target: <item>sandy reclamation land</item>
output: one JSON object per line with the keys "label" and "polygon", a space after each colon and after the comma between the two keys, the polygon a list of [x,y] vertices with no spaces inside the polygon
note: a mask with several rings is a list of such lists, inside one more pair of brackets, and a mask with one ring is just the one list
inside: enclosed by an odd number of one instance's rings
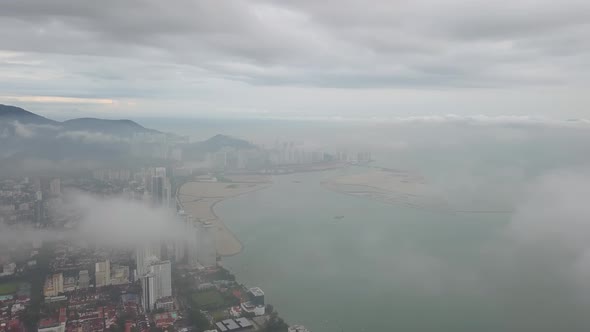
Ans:
{"label": "sandy reclamation land", "polygon": [[371,168],[364,172],[332,178],[322,182],[322,186],[330,190],[356,196],[362,196],[392,204],[402,204],[418,208],[433,210],[450,210],[449,206],[441,194],[434,187],[430,186],[422,176],[405,171],[376,168]]}
{"label": "sandy reclamation land", "polygon": [[216,233],[216,247],[217,251],[220,256],[230,256],[240,253],[243,247],[242,244],[234,234],[230,231],[219,217],[214,213],[214,206],[225,199],[258,190],[264,189],[272,184],[271,177],[260,175],[244,175],[242,176],[228,176],[224,178],[231,182],[187,182],[179,189],[177,197],[180,203],[187,214],[191,215],[199,221],[203,222],[207,221],[212,223],[215,227]]}

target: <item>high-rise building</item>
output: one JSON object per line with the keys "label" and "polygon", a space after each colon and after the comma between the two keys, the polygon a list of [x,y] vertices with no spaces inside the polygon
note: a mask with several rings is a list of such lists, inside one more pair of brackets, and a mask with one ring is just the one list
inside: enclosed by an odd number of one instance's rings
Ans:
{"label": "high-rise building", "polygon": [[64,292],[63,287],[64,287],[64,283],[63,274],[61,273],[57,273],[47,277],[45,283],[43,291],[45,297],[51,297],[59,295],[59,294]]}
{"label": "high-rise building", "polygon": [[195,221],[193,217],[189,217],[187,221],[187,233],[186,231],[187,237],[187,263],[193,268],[200,266],[198,252],[199,254],[199,223]]}
{"label": "high-rise building", "polygon": [[197,222],[198,227],[197,234],[197,255],[198,261],[202,266],[207,267],[217,266],[216,236],[215,228],[213,224],[209,222]]}
{"label": "high-rise building", "polygon": [[154,170],[154,175],[156,176],[165,177],[163,178],[167,177],[166,168],[164,167],[156,167]]}
{"label": "high-rise building", "polygon": [[148,272],[141,278],[142,290],[142,305],[146,311],[151,311],[154,307],[155,302],[159,299],[171,296],[172,294],[171,267],[170,261],[152,261],[148,268]]}
{"label": "high-rise building", "polygon": [[[177,238],[174,244],[174,258],[176,263],[184,261],[186,256],[189,244],[191,237],[189,232],[191,232],[193,228],[192,224],[189,224],[189,218],[184,211],[180,211],[177,216],[177,220],[179,224],[179,229],[182,229],[183,236]],[[196,242],[196,237],[194,241]]]}
{"label": "high-rise building", "polygon": [[49,184],[49,192],[51,196],[60,196],[61,194],[61,183],[60,178],[55,178],[51,180]]}
{"label": "high-rise building", "polygon": [[172,192],[172,186],[170,181],[165,175],[165,168],[161,168],[162,170],[156,172],[157,175],[151,176],[151,186],[152,202],[154,205],[161,206],[169,207],[171,202]]}
{"label": "high-rise building", "polygon": [[42,191],[38,190],[37,192],[36,190],[36,199],[34,205],[34,221],[37,226],[41,225],[45,223],[45,210]]}
{"label": "high-rise building", "polygon": [[121,285],[128,284],[129,282],[129,267],[127,266],[122,266],[116,265],[111,268],[111,276],[110,281],[112,285]]}
{"label": "high-rise building", "polygon": [[156,260],[161,260],[161,247],[159,242],[155,243],[151,243],[145,244],[136,249],[136,274],[137,278],[141,278],[143,276],[147,273],[150,262]]}
{"label": "high-rise building", "polygon": [[78,289],[86,289],[89,287],[90,279],[89,273],[88,270],[82,270],[79,272],[78,281]]}
{"label": "high-rise building", "polygon": [[141,277],[142,297],[142,305],[145,311],[151,311],[156,300],[154,300],[155,292],[155,285],[154,276],[150,274],[147,274]]}
{"label": "high-rise building", "polygon": [[172,296],[171,263],[170,261],[166,260],[167,261],[161,261],[153,262],[150,266],[150,273],[155,276],[155,285],[157,292],[157,296],[155,300],[165,297]]}
{"label": "high-rise building", "polygon": [[162,204],[164,200],[164,193],[165,177],[159,176],[154,176],[151,178],[152,182],[152,201],[154,205],[162,205]]}
{"label": "high-rise building", "polygon": [[103,262],[97,262],[95,265],[95,286],[97,287],[101,287],[106,286],[111,284],[111,275],[110,262],[111,261],[107,260]]}

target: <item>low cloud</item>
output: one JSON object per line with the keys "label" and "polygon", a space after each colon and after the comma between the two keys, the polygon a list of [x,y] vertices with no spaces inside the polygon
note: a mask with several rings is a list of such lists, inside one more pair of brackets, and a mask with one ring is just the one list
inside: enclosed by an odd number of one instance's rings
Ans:
{"label": "low cloud", "polygon": [[392,117],[344,117],[340,116],[322,117],[277,117],[276,120],[311,121],[318,121],[340,123],[361,123],[394,124],[405,125],[412,124],[417,125],[421,124],[426,125],[452,124],[478,126],[511,126],[534,127],[555,127],[578,128],[586,128],[590,129],[590,119],[584,119],[586,118],[562,120],[544,117],[532,116],[509,115],[493,116],[481,114],[476,115],[443,114],[445,115],[396,116]]}
{"label": "low cloud", "polygon": [[58,138],[65,138],[78,141],[81,141],[85,143],[103,144],[106,143],[114,143],[127,142],[128,140],[120,137],[107,134],[99,132],[81,131],[67,131],[57,135]]}
{"label": "low cloud", "polygon": [[0,133],[0,137],[4,137],[7,138],[13,135],[19,138],[28,139],[36,137],[49,131],[54,132],[60,129],[61,127],[49,124],[42,124],[22,123],[18,121],[14,121],[4,126],[3,130]]}
{"label": "low cloud", "polygon": [[35,134],[34,130],[25,125],[24,125],[17,121],[16,121],[14,122],[13,123],[14,131],[15,135],[21,138],[31,138],[36,135]]}
{"label": "low cloud", "polygon": [[4,245],[15,245],[35,241],[50,241],[63,240],[80,241],[103,247],[133,249],[142,244],[158,241],[175,241],[190,236],[184,228],[184,224],[179,221],[172,210],[153,207],[144,202],[131,200],[120,196],[104,198],[77,191],[66,192],[64,199],[66,203],[59,210],[67,211],[76,216],[74,227],[60,230],[36,229],[32,227],[11,227],[4,225],[0,225],[0,242]]}
{"label": "low cloud", "polygon": [[[466,319],[465,324],[476,322],[483,324],[484,320],[498,331],[589,331],[590,319],[586,312],[590,302],[590,205],[586,202],[590,194],[590,172],[575,170],[552,172],[539,177],[527,186],[515,203],[516,209],[503,224],[502,215],[494,219],[494,229],[486,232],[484,240],[473,243],[471,238],[461,239],[469,234],[469,229],[489,228],[490,219],[468,214],[455,216],[482,225],[475,226],[460,222],[464,227],[456,230],[461,233],[458,241],[466,241],[456,247],[449,243],[441,247],[447,250],[460,250],[455,253],[442,253],[432,249],[440,246],[420,243],[420,237],[407,241],[402,238],[395,238],[397,248],[384,255],[374,254],[384,247],[383,243],[392,241],[391,235],[380,233],[366,228],[360,231],[359,249],[365,256],[363,260],[375,265],[370,271],[392,285],[392,290],[378,289],[379,294],[390,291],[403,293],[427,307],[443,298],[454,308],[465,308],[480,313],[486,311],[483,317]],[[430,231],[453,231],[453,227],[461,227],[445,216],[429,225]],[[333,278],[339,278],[340,270],[334,272]],[[433,225],[447,220],[449,225]],[[432,235],[426,231],[421,236],[426,236],[430,239]],[[459,313],[453,312],[452,316],[460,317]],[[474,304],[482,308],[472,308]]]}
{"label": "low cloud", "polygon": [[144,242],[165,241],[172,241],[186,236],[185,230],[175,215],[173,210],[153,207],[144,202],[129,200],[122,197],[108,198],[101,198],[75,191],[69,193],[70,205],[76,209],[82,211],[82,217],[78,225],[77,234],[83,238],[98,238],[102,245],[120,247],[134,247]]}

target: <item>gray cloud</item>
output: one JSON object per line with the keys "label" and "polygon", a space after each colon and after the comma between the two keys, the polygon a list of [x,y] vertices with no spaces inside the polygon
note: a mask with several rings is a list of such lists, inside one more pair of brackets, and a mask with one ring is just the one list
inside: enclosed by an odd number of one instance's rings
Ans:
{"label": "gray cloud", "polygon": [[[24,0],[3,3],[0,24],[1,49],[9,52],[4,58],[0,53],[0,69],[6,69],[6,79],[0,79],[0,87],[11,94],[132,99],[165,103],[174,102],[178,109],[221,112],[233,108],[271,110],[290,108],[339,113],[355,112],[366,103],[381,112],[392,112],[371,96],[376,93],[393,107],[405,106],[412,111],[424,112],[423,99],[433,100],[433,105],[464,108],[493,100],[509,100],[510,114],[520,109],[513,96],[501,95],[503,90],[523,91],[519,98],[556,114],[542,99],[544,92],[523,90],[570,86],[574,88],[567,97],[575,111],[581,112],[585,98],[576,93],[588,86],[590,42],[587,37],[590,3],[581,0],[553,1],[478,1],[455,0],[442,2],[430,0],[412,1],[306,1],[280,2],[265,0],[220,2],[184,0],[173,4],[150,0],[114,1],[82,3],[65,0],[52,1]],[[286,104],[268,100],[269,92],[284,100],[292,97],[292,86],[310,91],[299,91],[293,103]],[[334,99],[331,89],[354,89],[369,89],[361,99],[341,90]],[[482,93],[492,96],[486,99],[466,96]],[[448,95],[442,104],[435,101],[440,95]],[[458,98],[453,94],[456,89],[466,94]],[[408,95],[413,96],[410,107],[405,101]],[[320,105],[332,101],[328,110]],[[503,105],[496,105],[496,115]],[[537,109],[525,108],[530,114]]]}
{"label": "gray cloud", "polygon": [[15,135],[21,138],[30,138],[34,136],[35,135],[34,131],[17,121],[13,122],[14,130]]}
{"label": "gray cloud", "polygon": [[567,64],[560,63],[560,55],[569,44],[568,56],[586,56],[589,43],[586,38],[589,4],[584,1],[503,1],[495,2],[455,0],[443,3],[432,1],[374,1],[369,4],[359,1],[326,1],[319,4],[312,1],[281,3],[269,1],[240,1],[230,2],[204,1],[182,1],[173,5],[154,1],[109,1],[99,4],[64,1],[48,2],[29,0],[4,3],[2,12],[4,49],[20,51],[112,56],[128,58],[137,55],[145,59],[189,64],[226,78],[264,84],[294,84],[336,86],[400,86],[415,85],[474,86],[512,83],[541,84],[557,80],[567,80]]}

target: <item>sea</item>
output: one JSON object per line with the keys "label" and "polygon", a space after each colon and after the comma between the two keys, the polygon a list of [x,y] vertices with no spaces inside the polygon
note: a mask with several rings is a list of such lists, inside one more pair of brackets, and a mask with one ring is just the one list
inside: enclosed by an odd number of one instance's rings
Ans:
{"label": "sea", "polygon": [[239,281],[249,286],[259,286],[264,290],[266,301],[274,307],[287,322],[302,324],[314,331],[437,331],[444,330],[465,331],[479,330],[484,325],[492,327],[499,319],[492,306],[477,296],[470,296],[458,291],[463,286],[458,282],[446,279],[445,270],[450,265],[459,267],[478,263],[478,247],[507,222],[507,216],[491,214],[477,215],[431,212],[403,206],[397,206],[329,191],[321,187],[320,182],[325,178],[338,175],[341,171],[295,174],[275,177],[273,187],[225,201],[217,206],[216,212],[244,244],[244,251],[236,256],[223,258],[222,263],[234,273]]}
{"label": "sea", "polygon": [[[449,202],[449,211],[432,211],[330,191],[320,185],[322,180],[368,170],[358,167],[274,176],[274,184],[266,189],[224,200],[214,210],[245,246],[241,254],[222,258],[222,264],[235,274],[239,283],[264,289],[265,298],[289,324],[303,324],[312,331],[590,331],[590,282],[580,282],[577,256],[584,256],[585,246],[568,246],[570,236],[590,231],[575,223],[573,232],[562,235],[558,228],[545,227],[562,220],[542,220],[545,228],[535,229],[535,218],[527,217],[536,206],[529,201],[538,192],[550,196],[552,186],[567,196],[567,189],[560,185],[561,173],[590,188],[590,130],[516,125],[415,125],[277,123],[265,121],[200,124],[193,137],[204,138],[215,131],[245,138],[254,135],[255,141],[265,139],[268,147],[282,140],[302,142],[305,148],[371,149],[374,161],[370,166],[399,169],[418,173]],[[553,198],[541,201],[539,219],[551,214]],[[532,242],[521,234],[542,234]],[[581,280],[590,280],[590,273],[582,274]]]}

